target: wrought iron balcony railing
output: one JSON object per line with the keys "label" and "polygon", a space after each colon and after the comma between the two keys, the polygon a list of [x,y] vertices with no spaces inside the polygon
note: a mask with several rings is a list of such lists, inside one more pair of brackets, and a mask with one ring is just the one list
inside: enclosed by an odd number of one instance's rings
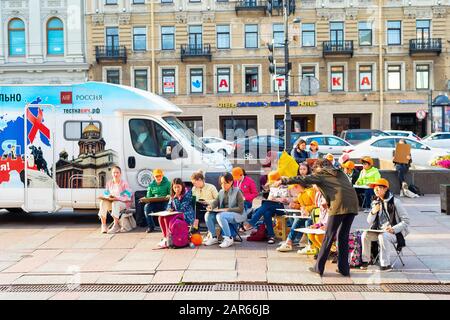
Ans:
{"label": "wrought iron balcony railing", "polygon": [[113,61],[122,60],[125,64],[127,60],[127,51],[125,46],[96,46],[95,48],[96,56],[96,60],[98,64],[101,60],[106,60]]}
{"label": "wrought iron balcony railing", "polygon": [[421,53],[437,53],[439,56],[442,51],[442,42],[441,38],[429,38],[427,39],[414,39],[410,40],[409,44],[409,48],[410,54]]}
{"label": "wrought iron balcony railing", "polygon": [[181,59],[182,61],[187,58],[196,57],[202,58],[203,57],[208,58],[210,62],[211,60],[211,45],[209,44],[205,44],[201,45],[181,45]]}
{"label": "wrought iron balcony railing", "polygon": [[324,56],[329,55],[348,55],[353,56],[354,47],[353,46],[353,41],[351,40],[345,40],[341,41],[327,41],[323,42],[323,54]]}

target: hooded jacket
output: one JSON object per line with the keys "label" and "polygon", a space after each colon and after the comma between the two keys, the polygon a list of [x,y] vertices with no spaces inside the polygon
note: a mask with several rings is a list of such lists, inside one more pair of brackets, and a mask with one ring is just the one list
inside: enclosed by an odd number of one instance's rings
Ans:
{"label": "hooded jacket", "polygon": [[165,197],[169,195],[170,195],[171,189],[171,184],[169,180],[165,177],[164,176],[159,186],[156,181],[157,180],[154,180],[150,183],[148,187],[146,196],[147,198],[156,197]]}
{"label": "hooded jacket", "polygon": [[358,199],[355,191],[347,176],[342,171],[332,168],[324,168],[319,172],[312,175],[304,176],[306,177],[299,176],[291,178],[282,178],[282,184],[316,184],[322,193],[326,200],[329,208],[329,215],[356,214],[358,213]]}

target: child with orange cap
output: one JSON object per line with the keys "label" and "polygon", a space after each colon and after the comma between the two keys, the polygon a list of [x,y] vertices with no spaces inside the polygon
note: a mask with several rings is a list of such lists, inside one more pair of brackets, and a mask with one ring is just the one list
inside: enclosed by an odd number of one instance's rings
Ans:
{"label": "child with orange cap", "polygon": [[154,231],[155,225],[153,218],[154,217],[149,214],[152,213],[161,211],[165,211],[170,198],[171,188],[171,183],[164,175],[163,171],[160,169],[154,169],[152,173],[154,178],[154,179],[149,185],[147,191],[146,198],[161,198],[166,197],[167,201],[148,203],[144,206],[144,211],[148,227],[147,233]]}
{"label": "child with orange cap", "polygon": [[313,140],[310,144],[310,149],[308,153],[308,158],[313,159],[317,159],[321,157],[321,153],[319,151],[319,145],[317,141]]}
{"label": "child with orange cap", "polygon": [[368,156],[361,157],[361,162],[363,166],[363,171],[362,169],[355,184],[356,185],[365,187],[363,188],[364,194],[362,206],[365,210],[363,211],[366,213],[370,212],[370,206],[372,197],[375,195],[372,188],[369,187],[370,184],[375,182],[381,178],[381,175],[378,169],[374,166],[374,162],[372,158]]}
{"label": "child with orange cap", "polygon": [[[271,244],[275,243],[275,235],[273,227],[272,216],[277,213],[277,209],[283,209],[285,204],[289,204],[289,194],[287,186],[273,187],[272,184],[278,181],[281,181],[281,174],[277,171],[271,171],[268,176],[268,184],[270,191],[269,195],[268,200],[263,200],[262,205],[257,209],[255,211],[252,217],[248,222],[244,223],[244,227],[247,231],[255,227],[257,222],[258,222],[262,216],[267,229],[268,243]],[[281,214],[281,210],[279,213]]]}
{"label": "child with orange cap", "polygon": [[239,167],[232,168],[232,174],[234,181],[233,186],[239,188],[243,194],[244,198],[244,206],[245,210],[251,209],[253,200],[257,197],[259,193],[257,189],[255,181],[250,177],[245,175],[243,169]]}
{"label": "child with orange cap", "polygon": [[341,164],[341,165],[344,172],[347,176],[348,177],[350,182],[354,185],[356,182],[359,176],[359,172],[356,168],[355,170],[355,164],[353,161],[349,160],[348,160]]}

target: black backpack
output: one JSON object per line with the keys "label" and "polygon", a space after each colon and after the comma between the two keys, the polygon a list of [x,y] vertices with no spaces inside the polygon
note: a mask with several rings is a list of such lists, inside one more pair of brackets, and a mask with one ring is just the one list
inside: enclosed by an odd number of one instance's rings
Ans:
{"label": "black backpack", "polygon": [[410,191],[418,195],[422,196],[425,194],[421,193],[420,189],[416,186],[412,184],[411,183],[408,187],[409,191]]}

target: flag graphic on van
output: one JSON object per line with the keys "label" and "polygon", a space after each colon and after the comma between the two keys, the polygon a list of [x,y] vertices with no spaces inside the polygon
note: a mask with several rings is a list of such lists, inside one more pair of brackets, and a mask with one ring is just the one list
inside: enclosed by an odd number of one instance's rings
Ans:
{"label": "flag graphic on van", "polygon": [[38,107],[32,108],[27,108],[27,119],[29,123],[30,128],[28,132],[28,137],[29,143],[33,143],[35,138],[38,131],[41,133],[41,139],[44,144],[50,145],[49,141],[50,137],[50,131],[43,122],[43,113],[42,109]]}

